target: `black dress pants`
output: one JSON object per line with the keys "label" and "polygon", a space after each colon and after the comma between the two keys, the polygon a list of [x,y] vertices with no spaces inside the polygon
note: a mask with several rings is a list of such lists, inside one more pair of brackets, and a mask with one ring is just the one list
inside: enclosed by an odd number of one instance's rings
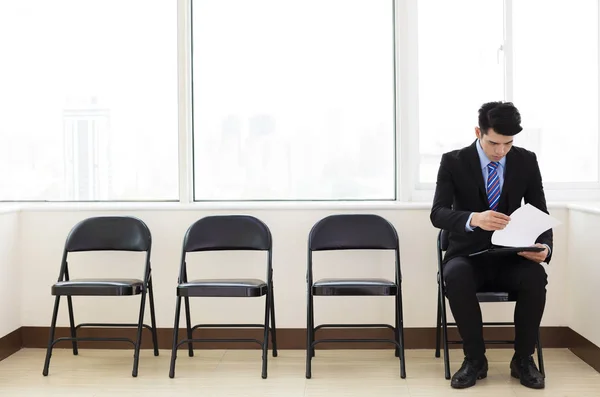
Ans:
{"label": "black dress pants", "polygon": [[547,275],[543,266],[539,264],[516,255],[507,255],[491,256],[482,255],[474,257],[458,257],[450,259],[444,266],[443,270],[446,288],[446,294],[457,326],[462,339],[465,356],[472,359],[482,359],[485,353],[482,324],[482,313],[475,293],[483,290],[491,292],[509,292],[516,293],[517,299],[514,316],[515,328],[515,352],[522,356],[529,356],[534,353],[537,336],[545,305],[546,295]]}

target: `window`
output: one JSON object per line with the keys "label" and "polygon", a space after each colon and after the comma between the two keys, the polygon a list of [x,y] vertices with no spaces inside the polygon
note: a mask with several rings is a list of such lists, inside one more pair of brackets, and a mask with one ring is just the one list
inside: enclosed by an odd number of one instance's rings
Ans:
{"label": "window", "polygon": [[598,4],[597,0],[558,1],[528,0],[524,1],[514,1],[514,100],[522,114],[524,131],[516,137],[515,142],[536,152],[545,182],[555,183],[574,182],[598,182]]}
{"label": "window", "polygon": [[504,99],[504,67],[501,50],[503,42],[503,0],[418,0],[418,57],[419,109],[418,130],[420,159],[418,183],[435,183],[441,155],[445,152],[461,148],[468,145],[475,140],[475,128],[478,122],[478,109],[484,102]]}
{"label": "window", "polygon": [[418,0],[418,30],[419,116],[418,134],[420,155],[416,188],[430,189],[436,179],[441,153],[466,146],[475,139],[473,128],[477,125],[477,111],[484,102],[511,99],[521,112],[523,131],[515,137],[515,144],[536,152],[545,184],[551,188],[598,187],[599,178],[598,103],[598,1],[584,0],[573,2],[536,0],[504,2],[500,0],[487,1],[469,0]]}
{"label": "window", "polygon": [[270,0],[192,0],[193,54],[194,194],[196,200],[387,200],[395,198],[395,100],[393,0],[312,0],[292,1]]}
{"label": "window", "polygon": [[549,200],[600,199],[599,80],[598,0],[518,0],[28,0],[0,0],[0,53],[5,61],[0,63],[0,201],[389,201],[393,200],[432,201],[441,154],[473,143],[479,107],[487,101],[513,101],[522,113],[524,131],[515,137],[515,144],[536,152]]}
{"label": "window", "polygon": [[177,45],[177,10],[175,2],[168,0],[147,1],[143,0],[29,0],[31,1],[0,1],[0,51],[4,60],[0,68],[0,200],[96,201],[103,200],[178,200],[178,180]]}

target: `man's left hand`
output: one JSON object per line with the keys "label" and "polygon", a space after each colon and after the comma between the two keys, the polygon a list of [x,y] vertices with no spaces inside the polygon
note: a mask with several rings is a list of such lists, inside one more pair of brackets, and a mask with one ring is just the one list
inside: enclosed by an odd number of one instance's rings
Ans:
{"label": "man's left hand", "polygon": [[537,247],[544,248],[544,250],[539,252],[519,252],[518,255],[522,256],[528,259],[537,263],[541,263],[545,261],[548,255],[548,249],[545,245],[538,243],[534,245]]}

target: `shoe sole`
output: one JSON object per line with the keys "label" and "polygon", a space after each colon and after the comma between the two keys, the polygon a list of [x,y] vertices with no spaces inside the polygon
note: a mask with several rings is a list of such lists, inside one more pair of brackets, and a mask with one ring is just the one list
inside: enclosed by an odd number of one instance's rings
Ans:
{"label": "shoe sole", "polygon": [[[471,384],[461,385],[451,385],[452,388],[459,389],[463,389],[471,387],[475,385],[476,383],[476,381]],[[487,376],[487,370],[483,370],[485,371],[480,371],[477,376],[476,379],[477,380],[485,379]]]}
{"label": "shoe sole", "polygon": [[[526,385],[522,382],[520,382],[523,386],[534,389],[544,389],[545,387],[545,385]],[[512,377],[520,380],[520,377],[518,373],[517,373],[513,370],[511,370],[511,375]]]}

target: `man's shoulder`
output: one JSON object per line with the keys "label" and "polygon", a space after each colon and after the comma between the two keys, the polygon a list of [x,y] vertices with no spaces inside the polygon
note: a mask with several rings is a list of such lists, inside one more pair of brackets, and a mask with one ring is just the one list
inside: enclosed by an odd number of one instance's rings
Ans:
{"label": "man's shoulder", "polygon": [[[448,161],[458,161],[466,159],[472,156],[474,149],[472,145],[457,149],[443,153],[442,159]],[[536,160],[537,158],[535,152],[529,150],[522,147],[514,146],[511,149],[511,156],[516,158],[520,158],[526,160]]]}
{"label": "man's shoulder", "polygon": [[461,161],[467,159],[470,154],[472,155],[471,151],[473,151],[473,147],[472,146],[469,146],[453,150],[442,154],[442,161],[447,161],[452,162]]}
{"label": "man's shoulder", "polygon": [[529,150],[522,147],[513,146],[509,154],[512,159],[525,164],[532,165],[537,162],[537,157],[535,152]]}
{"label": "man's shoulder", "polygon": [[511,151],[518,155],[522,157],[533,159],[536,159],[536,155],[535,152],[529,150],[522,147],[514,146],[511,149]]}

